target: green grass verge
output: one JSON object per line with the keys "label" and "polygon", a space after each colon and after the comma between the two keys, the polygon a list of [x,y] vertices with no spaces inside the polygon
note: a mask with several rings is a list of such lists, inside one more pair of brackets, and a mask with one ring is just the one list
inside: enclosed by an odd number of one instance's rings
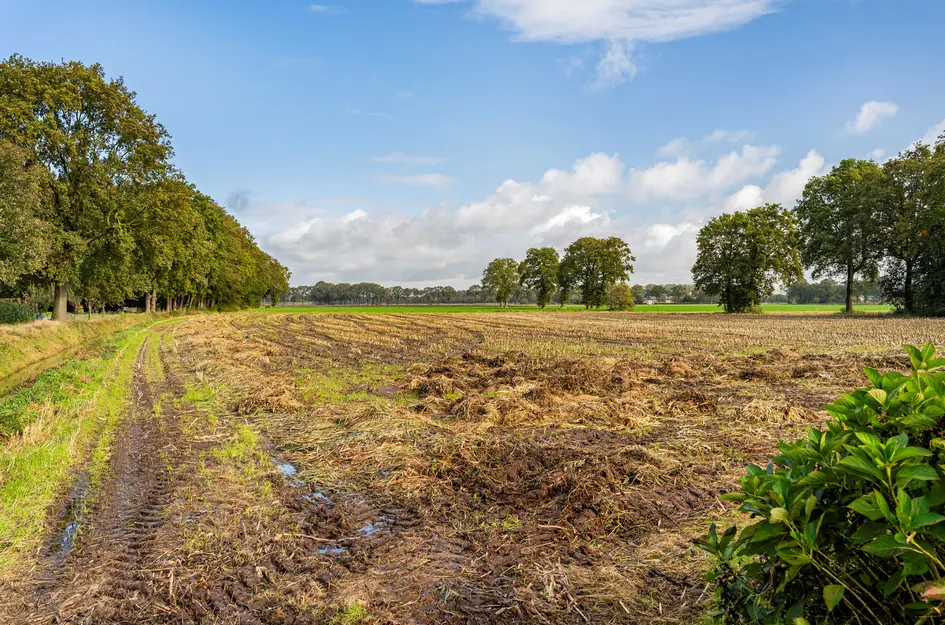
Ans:
{"label": "green grass verge", "polygon": [[[578,305],[570,305],[562,309],[560,306],[550,306],[543,310],[535,306],[511,306],[504,308],[493,305],[446,305],[440,306],[319,306],[312,307],[294,306],[256,309],[262,312],[328,313],[363,314],[418,313],[545,312],[550,313],[576,311],[585,311],[585,307]],[[714,304],[653,304],[636,306],[634,313],[722,313],[721,308]],[[835,304],[765,304],[762,308],[764,313],[801,313],[808,312],[831,313],[841,313],[843,306]],[[883,304],[865,304],[856,306],[856,312],[887,312],[892,310],[891,306]],[[605,309],[600,309],[601,313],[610,312]]]}
{"label": "green grass verge", "polygon": [[71,362],[61,368],[44,372],[32,386],[0,400],[2,446],[0,450],[0,579],[15,573],[26,555],[36,550],[54,519],[48,518],[56,502],[79,474],[88,469],[91,489],[103,481],[108,464],[114,432],[126,410],[138,352],[148,337],[154,323],[121,331],[101,343],[84,359]]}

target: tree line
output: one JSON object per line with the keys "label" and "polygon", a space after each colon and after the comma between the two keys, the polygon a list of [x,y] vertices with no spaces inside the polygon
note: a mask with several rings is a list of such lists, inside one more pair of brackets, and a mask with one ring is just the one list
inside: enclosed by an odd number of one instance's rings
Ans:
{"label": "tree line", "polygon": [[41,302],[46,291],[52,291],[53,319],[65,319],[69,304],[90,309],[123,305],[129,300],[147,310],[193,307],[242,307],[259,305],[264,298],[278,299],[288,288],[289,271],[257,246],[252,235],[218,204],[195,188],[171,163],[173,149],[166,129],[140,106],[122,79],[107,79],[101,66],[75,62],[39,63],[15,54],[0,63],[0,297],[19,297],[31,293]]}
{"label": "tree line", "polygon": [[727,312],[751,311],[780,284],[797,297],[808,291],[803,280],[805,267],[816,278],[835,275],[843,278],[845,311],[852,314],[858,288],[862,291],[878,285],[884,299],[908,314],[945,315],[945,134],[934,147],[919,143],[881,165],[871,160],[846,159],[827,174],[810,178],[793,211],[775,203],[710,219],[697,236],[698,256],[692,270],[695,287],[717,298]]}

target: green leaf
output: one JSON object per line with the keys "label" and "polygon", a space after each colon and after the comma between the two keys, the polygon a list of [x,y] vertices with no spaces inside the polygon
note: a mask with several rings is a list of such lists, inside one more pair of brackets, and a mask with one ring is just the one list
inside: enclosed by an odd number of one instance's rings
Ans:
{"label": "green leaf", "polygon": [[901,551],[908,548],[908,544],[905,541],[904,536],[900,542],[899,535],[884,535],[877,538],[863,548],[864,551],[880,557],[891,557]]}
{"label": "green leaf", "polygon": [[838,466],[848,469],[854,472],[882,480],[884,475],[875,464],[858,456],[851,455],[844,458],[840,461]]}
{"label": "green leaf", "polygon": [[881,404],[885,405],[887,398],[887,392],[879,388],[873,388],[868,391],[868,394]]}
{"label": "green leaf", "polygon": [[773,523],[789,523],[791,519],[789,513],[787,509],[780,507],[776,507],[778,508],[773,508],[770,512],[770,521]]}
{"label": "green leaf", "polygon": [[937,481],[941,478],[932,466],[925,464],[914,464],[901,467],[895,474],[895,482],[897,487],[904,487],[913,481]]}
{"label": "green leaf", "polygon": [[875,521],[884,518],[884,514],[880,510],[877,505],[875,496],[872,492],[871,494],[863,496],[852,502],[848,507],[853,510],[865,516],[871,521]]}
{"label": "green leaf", "polygon": [[839,585],[831,585],[825,586],[823,590],[823,597],[828,610],[828,612],[833,610],[840,602],[844,594],[844,587]]}
{"label": "green leaf", "polygon": [[917,457],[925,457],[933,455],[933,452],[924,448],[912,446],[913,447],[902,447],[897,449],[891,457],[889,461],[898,462],[907,459]]}

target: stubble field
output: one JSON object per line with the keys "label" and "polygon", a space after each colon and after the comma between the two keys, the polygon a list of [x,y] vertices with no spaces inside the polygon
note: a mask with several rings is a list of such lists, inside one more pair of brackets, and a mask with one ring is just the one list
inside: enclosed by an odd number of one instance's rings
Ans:
{"label": "stubble field", "polygon": [[[188,317],[141,330],[126,350],[128,390],[119,418],[89,442],[35,532],[3,535],[3,504],[0,513],[0,621],[35,623],[638,623],[698,623],[711,594],[702,575],[708,563],[689,542],[713,523],[738,517],[718,496],[734,487],[747,464],[766,464],[780,439],[796,438],[825,418],[818,407],[863,382],[861,368],[903,369],[902,344],[945,343],[945,321],[883,317],[582,314],[246,314]],[[23,418],[18,429],[3,436],[4,450],[41,443],[45,432]],[[10,487],[12,473],[0,474],[0,486]]]}

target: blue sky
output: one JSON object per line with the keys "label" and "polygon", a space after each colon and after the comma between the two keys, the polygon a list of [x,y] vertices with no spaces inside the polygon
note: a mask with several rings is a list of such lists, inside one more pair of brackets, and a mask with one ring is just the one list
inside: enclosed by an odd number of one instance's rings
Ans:
{"label": "blue sky", "polygon": [[496,256],[522,257],[531,245],[563,246],[582,234],[624,236],[636,253],[637,282],[688,282],[697,230],[710,216],[772,200],[791,206],[808,178],[846,157],[884,159],[923,137],[945,130],[944,38],[945,2],[926,0],[325,0],[194,0],[0,1],[0,54],[102,63],[109,75],[123,75],[147,111],[155,113],[172,134],[177,164],[198,187],[225,205],[255,233],[260,244],[291,267],[294,284],[328,281],[371,281],[418,286],[438,283],[464,287],[477,281],[484,263]]}

